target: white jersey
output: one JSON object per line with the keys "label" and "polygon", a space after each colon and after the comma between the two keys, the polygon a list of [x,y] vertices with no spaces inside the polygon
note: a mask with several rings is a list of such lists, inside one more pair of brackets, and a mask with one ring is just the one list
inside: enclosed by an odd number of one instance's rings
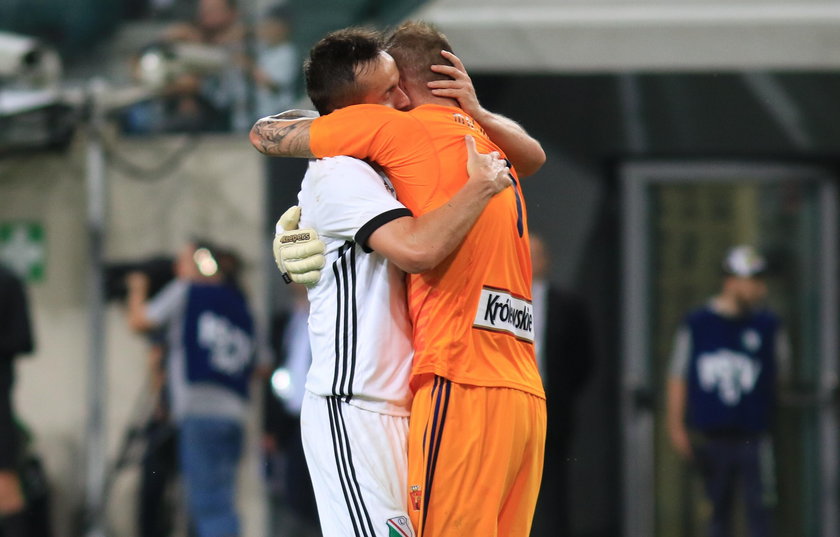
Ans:
{"label": "white jersey", "polygon": [[310,162],[299,193],[301,212],[300,228],[316,228],[326,245],[326,262],[319,283],[307,291],[310,303],[309,330],[312,352],[312,364],[307,376],[306,389],[316,395],[335,396],[352,405],[368,410],[398,416],[409,416],[411,396],[408,384],[412,355],[412,330],[406,303],[405,273],[382,256],[367,248],[367,240],[376,229],[397,218],[411,215],[410,211],[396,200],[393,188],[386,177],[377,173],[366,162],[348,157],[335,157]]}

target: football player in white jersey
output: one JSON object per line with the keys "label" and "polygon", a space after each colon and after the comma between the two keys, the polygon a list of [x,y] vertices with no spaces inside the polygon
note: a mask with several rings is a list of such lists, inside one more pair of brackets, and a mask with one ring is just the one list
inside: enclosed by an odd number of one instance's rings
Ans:
{"label": "football player in white jersey", "polygon": [[[306,393],[301,412],[301,430],[324,537],[386,537],[415,535],[407,515],[406,446],[411,395],[408,384],[412,353],[412,328],[407,314],[405,272],[421,272],[436,266],[456,248],[492,196],[511,185],[505,162],[496,154],[478,155],[473,138],[465,139],[470,180],[443,206],[416,219],[396,198],[389,180],[363,161],[341,156],[311,162],[300,189],[301,228],[317,228],[325,244],[326,263],[319,282],[309,288],[310,312],[309,329],[313,360],[306,382]],[[398,85],[399,74],[392,58],[382,51],[377,37],[357,29],[333,33],[314,47],[310,57],[319,57],[319,65],[336,69],[322,55],[354,55],[352,73],[337,73],[328,69],[314,74],[310,63],[305,67],[310,94],[314,76],[350,79],[346,93],[333,91],[331,95],[401,108],[409,101]],[[313,99],[322,115],[348,103]],[[336,63],[349,65],[345,57]]]}

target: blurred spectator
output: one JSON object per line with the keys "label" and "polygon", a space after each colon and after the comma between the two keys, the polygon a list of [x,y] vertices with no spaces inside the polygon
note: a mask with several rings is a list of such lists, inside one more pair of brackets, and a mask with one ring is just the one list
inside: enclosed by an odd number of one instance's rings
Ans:
{"label": "blurred spectator", "polygon": [[174,24],[165,29],[159,39],[148,48],[165,47],[180,43],[205,46],[209,50],[221,51],[230,59],[217,71],[203,75],[182,73],[169,80],[163,90],[163,98],[131,107],[124,116],[124,127],[128,132],[143,133],[196,131],[246,131],[252,122],[252,115],[248,109],[248,83],[245,71],[249,63],[246,51],[246,27],[240,17],[236,0],[199,0],[195,21]]}
{"label": "blurred spectator", "polygon": [[302,537],[310,535],[319,535],[317,513],[314,494],[302,446],[300,427],[300,412],[305,390],[306,376],[312,359],[308,331],[309,305],[304,285],[294,284],[290,287],[293,293],[293,300],[291,309],[278,314],[273,323],[274,354],[277,359],[276,367],[267,387],[264,402],[264,438],[263,442],[269,498],[269,535],[276,537]]}
{"label": "blurred spectator", "polygon": [[291,22],[289,10],[285,5],[277,5],[270,8],[257,24],[256,31],[257,42],[255,63],[251,71],[255,89],[255,119],[275,114],[292,108],[295,101],[295,83],[300,69],[297,51],[291,40]]}
{"label": "blurred spectator", "polygon": [[189,243],[182,249],[176,262],[176,278],[148,302],[148,277],[138,271],[128,276],[128,320],[131,327],[140,332],[163,326],[167,332],[167,382],[169,387],[172,415],[178,430],[179,463],[183,477],[190,519],[199,537],[234,537],[240,535],[239,518],[235,509],[235,488],[238,464],[241,458],[250,379],[255,369],[255,348],[254,325],[245,297],[223,269],[227,266],[216,247],[206,243]]}
{"label": "blurred spectator", "polygon": [[19,469],[19,462],[21,458],[20,434],[15,421],[12,398],[12,391],[14,380],[14,360],[18,355],[32,352],[34,347],[28,307],[24,286],[20,279],[8,269],[0,265],[0,533],[5,537],[25,537],[30,535],[26,521],[26,504]]}
{"label": "blurred spectator", "polygon": [[713,507],[708,536],[725,537],[731,535],[736,485],[740,484],[744,495],[750,537],[766,537],[772,535],[772,511],[776,501],[776,495],[770,429],[773,417],[778,379],[785,379],[790,360],[789,344],[778,317],[763,306],[767,288],[763,276],[767,267],[764,258],[751,246],[738,246],[730,250],[723,261],[722,291],[705,305],[689,313],[683,321],[676,335],[668,379],[667,422],[671,442],[679,455],[696,463],[704,480],[706,493]]}
{"label": "blurred spectator", "polygon": [[533,537],[565,537],[571,535],[569,482],[570,450],[574,427],[573,418],[576,399],[591,376],[596,359],[590,315],[583,299],[575,294],[558,288],[547,280],[550,258],[547,248],[541,237],[531,233],[530,239],[533,276],[533,293],[536,357],[546,392],[547,412],[547,429],[545,459],[542,482],[534,519]]}
{"label": "blurred spectator", "polygon": [[242,46],[246,31],[245,26],[240,17],[237,0],[198,0],[196,15],[193,21],[173,24],[164,30],[161,40],[168,42],[176,42],[180,41],[206,44],[238,47]]}

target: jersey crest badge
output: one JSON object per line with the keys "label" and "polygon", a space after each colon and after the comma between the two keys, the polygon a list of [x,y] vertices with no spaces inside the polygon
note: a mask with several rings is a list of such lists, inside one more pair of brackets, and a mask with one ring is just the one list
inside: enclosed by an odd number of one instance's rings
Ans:
{"label": "jersey crest badge", "polygon": [[420,511],[421,507],[421,490],[419,485],[412,485],[410,492],[410,503],[414,511]]}
{"label": "jersey crest badge", "polygon": [[414,537],[415,535],[412,527],[407,517],[403,516],[399,516],[387,520],[386,524],[388,528],[388,537]]}

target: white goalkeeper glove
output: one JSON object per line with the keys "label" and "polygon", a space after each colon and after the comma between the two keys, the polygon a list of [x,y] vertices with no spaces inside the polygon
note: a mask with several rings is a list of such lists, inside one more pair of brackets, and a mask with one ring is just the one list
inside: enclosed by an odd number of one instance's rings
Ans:
{"label": "white goalkeeper glove", "polygon": [[301,211],[299,206],[292,206],[281,216],[276,225],[276,232],[273,244],[273,252],[276,263],[281,272],[286,283],[294,282],[310,286],[314,285],[319,281],[321,273],[320,269],[325,265],[325,243],[319,239],[317,232],[313,229],[298,229],[298,225]]}

